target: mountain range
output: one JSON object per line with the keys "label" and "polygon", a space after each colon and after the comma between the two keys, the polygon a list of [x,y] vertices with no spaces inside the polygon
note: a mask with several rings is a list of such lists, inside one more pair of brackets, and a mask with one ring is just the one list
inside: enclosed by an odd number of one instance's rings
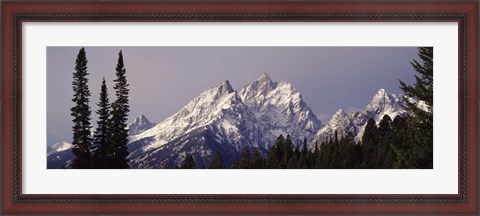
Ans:
{"label": "mountain range", "polygon": [[328,123],[315,134],[314,140],[320,142],[326,141],[330,138],[333,138],[336,129],[338,136],[344,136],[351,131],[355,136],[355,141],[360,141],[363,135],[364,129],[369,118],[373,118],[377,124],[378,124],[384,115],[388,115],[392,119],[399,115],[404,115],[406,112],[403,106],[403,96],[396,94],[388,94],[384,89],[380,89],[372,98],[368,105],[363,110],[351,112],[347,114],[340,108],[332,117]]}
{"label": "mountain range", "polygon": [[[128,157],[131,168],[172,168],[180,165],[188,153],[192,154],[195,159],[196,167],[208,167],[217,151],[222,155],[225,166],[229,167],[238,158],[243,148],[258,148],[264,155],[279,135],[291,135],[295,145],[302,143],[304,138],[308,140],[308,147],[313,148],[316,142],[320,143],[333,135],[336,129],[339,136],[351,132],[355,134],[358,141],[361,137],[368,119],[372,118],[378,123],[384,115],[389,115],[392,119],[396,116],[405,114],[402,95],[389,94],[383,89],[379,90],[363,110],[347,113],[340,109],[335,113],[327,124],[323,125],[304,100],[301,95],[288,81],[273,82],[268,74],[264,73],[260,78],[245,86],[239,91],[234,90],[227,80],[202,92],[176,113],[157,124],[152,123],[143,115],[139,116],[128,126],[130,133],[128,148],[130,153]],[[61,164],[73,156],[67,150],[51,153],[48,157],[48,168],[61,168]]]}

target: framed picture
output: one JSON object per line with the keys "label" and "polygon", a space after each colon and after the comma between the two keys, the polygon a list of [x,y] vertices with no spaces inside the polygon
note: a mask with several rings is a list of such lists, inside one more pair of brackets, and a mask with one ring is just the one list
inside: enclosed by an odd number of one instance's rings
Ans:
{"label": "framed picture", "polygon": [[242,2],[36,2],[2,1],[2,119],[1,123],[2,155],[2,212],[7,214],[60,213],[112,214],[172,213],[317,213],[372,214],[427,213],[478,214],[478,1],[409,2]]}

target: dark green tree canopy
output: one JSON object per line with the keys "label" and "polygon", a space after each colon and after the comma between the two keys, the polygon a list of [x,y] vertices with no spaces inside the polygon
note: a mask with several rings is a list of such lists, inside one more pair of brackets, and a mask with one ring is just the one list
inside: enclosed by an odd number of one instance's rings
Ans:
{"label": "dark green tree canopy", "polygon": [[110,105],[108,97],[108,93],[105,78],[103,78],[102,82],[99,103],[96,105],[100,108],[96,112],[98,115],[97,127],[94,133],[94,138],[92,151],[93,155],[93,168],[106,168],[107,158],[106,152],[109,147],[110,131],[111,126],[110,117]]}
{"label": "dark green tree canopy", "polygon": [[[400,80],[400,88],[405,92],[407,105],[405,107],[408,113],[406,121],[410,132],[406,134],[405,141],[409,145],[403,145],[403,148],[395,148],[396,155],[400,155],[399,160],[396,164],[398,168],[433,168],[433,47],[420,47],[418,51],[418,55],[422,62],[415,60],[410,64],[417,73],[415,76],[415,83],[409,86]],[[421,102],[425,103],[426,109],[421,106]]]}
{"label": "dark green tree canopy", "polygon": [[75,157],[71,164],[71,168],[85,169],[91,167],[91,158],[90,151],[92,140],[90,131],[91,127],[90,120],[91,111],[89,105],[89,96],[91,96],[88,86],[88,80],[87,61],[85,48],[81,48],[77,56],[75,64],[75,70],[73,74],[73,80],[72,85],[74,93],[72,101],[76,104],[71,109],[71,115],[73,118],[73,137],[72,146],[73,144],[72,152]]}
{"label": "dark green tree canopy", "polygon": [[127,146],[128,142],[128,131],[127,124],[129,109],[129,100],[128,95],[129,91],[126,76],[126,70],[124,66],[123,55],[122,50],[119,53],[118,61],[116,69],[116,79],[114,80],[115,84],[114,86],[116,98],[112,105],[112,115],[111,139],[111,143],[109,148],[107,152],[109,159],[108,166],[112,168],[129,168],[128,161],[127,157],[129,154]]}

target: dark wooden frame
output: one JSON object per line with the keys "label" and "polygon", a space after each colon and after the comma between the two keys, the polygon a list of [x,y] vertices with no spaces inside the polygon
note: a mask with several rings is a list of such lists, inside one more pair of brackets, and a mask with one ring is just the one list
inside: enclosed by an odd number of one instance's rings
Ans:
{"label": "dark wooden frame", "polygon": [[[379,2],[331,3],[321,2],[237,3],[205,2],[201,3],[115,2],[51,2],[31,3],[15,1],[2,3],[2,45],[1,114],[2,176],[2,213],[9,213],[258,213],[456,213],[478,215],[478,209],[478,31],[478,2],[474,0],[458,2],[443,1],[435,2]],[[83,21],[93,22],[106,21],[131,21],[138,22],[161,21],[266,21],[296,22],[309,21],[373,21],[377,22],[418,21],[429,21],[440,22],[451,21],[459,23],[459,66],[458,70],[459,82],[459,143],[459,194],[455,195],[367,195],[194,195],[30,195],[22,194],[21,175],[22,138],[21,125],[22,93],[21,82],[22,78],[21,67],[21,24],[26,21],[45,21],[50,22]]]}

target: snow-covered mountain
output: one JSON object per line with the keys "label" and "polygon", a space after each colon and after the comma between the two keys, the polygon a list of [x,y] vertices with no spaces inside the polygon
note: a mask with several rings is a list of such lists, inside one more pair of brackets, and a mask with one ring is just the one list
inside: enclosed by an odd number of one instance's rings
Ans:
{"label": "snow-covered mountain", "polygon": [[[136,118],[132,123],[128,125],[130,134],[128,148],[130,153],[128,157],[131,168],[172,168],[181,164],[188,153],[194,156],[197,168],[209,166],[216,152],[220,152],[227,168],[235,161],[244,147],[251,148],[258,148],[265,154],[267,150],[280,135],[291,135],[294,139],[294,145],[299,140],[307,139],[311,149],[316,141],[322,142],[337,130],[339,137],[353,131],[357,140],[363,135],[363,130],[369,118],[374,118],[377,123],[386,114],[393,118],[406,113],[402,106],[403,99],[401,95],[389,94],[383,89],[379,90],[363,110],[347,114],[341,109],[337,111],[326,125],[322,124],[303,99],[301,95],[292,85],[284,81],[274,83],[266,72],[261,77],[244,87],[237,93],[227,80],[206,90],[190,101],[176,113],[156,125],[152,123],[143,115]],[[48,168],[61,168],[65,162],[74,157],[70,151],[57,151],[49,150]]]}
{"label": "snow-covered mountain", "polygon": [[180,164],[187,153],[191,153],[196,159],[197,167],[208,166],[217,150],[222,154],[226,165],[229,166],[238,156],[242,148],[260,148],[264,153],[281,133],[285,136],[289,134],[294,137],[311,139],[316,131],[321,127],[321,123],[303,100],[299,92],[286,82],[274,83],[267,74],[263,74],[260,78],[243,88],[239,93],[233,89],[228,81],[224,82],[205,91],[191,101],[177,113],[147,131],[131,137],[129,147],[130,153],[129,158],[132,167],[141,168],[149,168],[172,167]]}
{"label": "snow-covered mountain", "polygon": [[356,136],[355,138],[358,142],[363,135],[364,128],[369,118],[373,118],[377,124],[378,124],[385,114],[386,115],[393,119],[397,116],[406,114],[406,112],[402,105],[404,104],[403,96],[396,94],[389,94],[384,89],[380,89],[373,97],[371,100],[363,110],[349,113],[348,115],[340,109],[336,113],[327,124],[316,133],[314,140],[320,143],[327,140],[329,136],[333,138],[335,130],[337,130],[338,137],[346,135],[350,131]]}
{"label": "snow-covered mountain", "polygon": [[[333,137],[336,129],[339,135],[344,135],[350,132],[355,133],[353,134],[358,134],[358,128],[353,122],[350,116],[345,113],[342,109],[339,109],[332,117],[328,123],[315,134],[315,136],[314,141],[318,141],[318,143],[320,143],[327,140],[329,137]],[[311,148],[315,147],[314,146],[315,142],[311,142],[309,146]]]}
{"label": "snow-covered mountain", "polygon": [[138,134],[147,130],[155,126],[155,123],[150,122],[145,115],[141,114],[141,115],[134,119],[134,121],[128,125],[129,132],[128,133],[130,136]]}
{"label": "snow-covered mountain", "polygon": [[281,134],[285,135],[290,134],[293,138],[303,140],[303,138],[311,140],[316,131],[322,127],[322,124],[302,98],[301,94],[289,83],[282,81],[278,83],[272,81],[269,75],[264,73],[260,78],[242,89],[239,94],[244,102],[255,115],[258,121],[262,122],[264,129],[261,134],[269,141],[275,140]]}
{"label": "snow-covered mountain", "polygon": [[[223,154],[226,163],[230,162],[237,157],[238,151],[245,145],[255,145],[245,138],[251,134],[256,122],[255,116],[249,111],[238,95],[233,89],[228,81],[225,81],[205,91],[191,101],[177,113],[161,122],[154,127],[140,134],[130,137],[129,151],[131,152],[129,156],[131,167],[140,168],[150,168],[173,167],[180,164],[187,153],[191,153],[196,159],[197,167],[207,166],[217,150]],[[200,157],[203,161],[198,160]]]}
{"label": "snow-covered mountain", "polygon": [[366,107],[363,113],[372,117],[373,117],[376,122],[379,122],[384,115],[389,115],[393,119],[398,115],[402,115],[406,112],[403,107],[404,101],[402,95],[394,94],[388,94],[384,89],[380,89],[374,96],[370,102]]}
{"label": "snow-covered mountain", "polygon": [[64,151],[69,149],[72,148],[72,144],[66,141],[62,141],[54,144],[50,146],[47,146],[47,156],[48,156],[54,153]]}

